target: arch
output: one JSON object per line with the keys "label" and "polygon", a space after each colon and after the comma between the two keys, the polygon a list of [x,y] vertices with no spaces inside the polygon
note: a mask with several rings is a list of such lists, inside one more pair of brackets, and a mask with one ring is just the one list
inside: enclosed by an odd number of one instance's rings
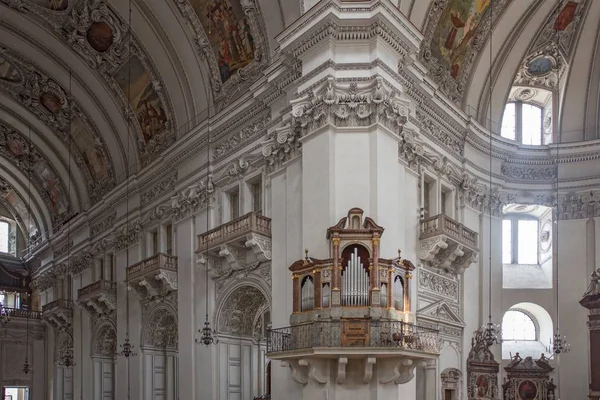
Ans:
{"label": "arch", "polygon": [[218,326],[218,316],[221,314],[227,300],[236,290],[244,286],[248,286],[256,288],[264,297],[271,310],[272,306],[271,291],[271,287],[269,283],[263,279],[253,275],[251,275],[246,277],[243,282],[237,281],[229,284],[223,289],[222,293],[218,295],[217,302],[213,316],[213,321],[215,322],[215,326]]}
{"label": "arch", "polygon": [[270,303],[267,298],[260,289],[253,285],[247,285],[241,284],[225,296],[217,315],[216,321],[217,332],[227,334],[241,336],[252,337],[254,332],[256,317],[258,313],[265,304],[268,304],[270,310]]}
{"label": "arch", "polygon": [[507,340],[503,338],[502,347],[502,359],[510,359],[511,352],[513,356],[518,351],[521,357],[525,358],[526,356],[539,357],[541,353],[545,352],[547,343],[544,340],[553,336],[553,319],[547,310],[543,307],[537,304],[530,302],[522,302],[514,305],[507,309],[505,313],[511,311],[518,311],[530,318],[535,328],[535,340]]}
{"label": "arch", "polygon": [[61,357],[69,351],[73,351],[73,340],[72,333],[67,330],[61,330],[56,333],[55,350],[55,362],[60,361]]}
{"label": "arch", "polygon": [[165,304],[160,304],[147,313],[148,318],[144,318],[144,325],[142,331],[142,337],[140,342],[143,349],[161,349],[178,350],[178,329],[177,314],[173,308]]}
{"label": "arch", "polygon": [[115,326],[110,322],[106,322],[99,324],[95,330],[92,342],[92,356],[96,356],[110,358],[114,358],[117,350],[117,339]]}

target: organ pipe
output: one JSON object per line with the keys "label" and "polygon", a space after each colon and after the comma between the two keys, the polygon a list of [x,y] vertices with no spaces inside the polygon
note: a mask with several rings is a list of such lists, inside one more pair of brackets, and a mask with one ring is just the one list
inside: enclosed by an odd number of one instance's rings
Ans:
{"label": "organ pipe", "polygon": [[355,248],[345,269],[342,274],[342,305],[347,306],[369,306],[369,275],[359,257],[357,248]]}

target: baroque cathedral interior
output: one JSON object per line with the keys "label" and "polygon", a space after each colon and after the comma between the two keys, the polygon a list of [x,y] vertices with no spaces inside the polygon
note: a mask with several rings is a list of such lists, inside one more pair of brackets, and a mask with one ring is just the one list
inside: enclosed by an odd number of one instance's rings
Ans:
{"label": "baroque cathedral interior", "polygon": [[0,384],[2,400],[482,400],[600,400],[600,0],[0,0]]}

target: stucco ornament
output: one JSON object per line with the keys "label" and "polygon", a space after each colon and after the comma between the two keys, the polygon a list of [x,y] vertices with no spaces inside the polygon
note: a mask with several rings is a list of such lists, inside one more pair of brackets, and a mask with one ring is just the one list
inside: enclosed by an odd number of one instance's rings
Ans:
{"label": "stucco ornament", "polygon": [[326,81],[310,90],[306,94],[292,102],[292,112],[291,112],[293,127],[299,129],[303,136],[327,124],[339,127],[351,127],[368,126],[376,122],[380,123],[397,134],[401,134],[410,114],[410,102],[398,93],[398,90],[386,87],[381,76],[366,83],[360,82],[344,83],[336,81],[333,77],[328,77]]}
{"label": "stucco ornament", "polygon": [[[150,163],[155,155],[159,154],[175,140],[175,127],[172,106],[164,88],[163,83],[152,61],[136,36],[130,37],[130,32],[126,22],[106,0],[88,0],[70,1],[64,10],[49,12],[47,7],[28,2],[9,0],[0,0],[18,11],[35,16],[52,29],[56,35],[87,63],[91,69],[96,70],[102,79],[120,101],[125,111],[126,119],[131,121],[137,136],[138,147],[143,165]],[[149,81],[143,91],[147,94],[153,92],[151,97],[155,96],[159,99],[155,103],[149,96],[145,99],[154,106],[154,110],[140,111],[139,103],[133,106],[127,98],[127,89],[119,82],[126,78],[128,68],[121,68],[129,62],[136,66],[132,69],[137,75],[132,78],[143,76],[143,80]],[[144,130],[144,118],[160,114],[160,129],[155,131],[150,135]],[[145,112],[145,117],[141,116]]]}
{"label": "stucco ornament", "polygon": [[97,356],[107,357],[111,358],[115,356],[116,352],[116,348],[117,340],[115,328],[110,324],[104,324],[98,329],[94,338],[93,345],[93,354]]}
{"label": "stucco ornament", "polygon": [[262,144],[262,154],[266,161],[267,165],[271,170],[275,170],[281,167],[286,162],[292,159],[301,152],[301,144],[299,140],[301,135],[301,130],[293,127],[288,120],[283,127],[278,128],[267,134],[265,141]]}
{"label": "stucco ornament", "polygon": [[212,182],[212,176],[209,176],[207,183],[200,181],[180,191],[174,196],[171,197],[171,211],[174,221],[176,222],[205,208],[216,201],[213,194],[214,192],[214,186]]}
{"label": "stucco ornament", "polygon": [[[0,46],[0,58],[18,67],[23,79],[17,82],[7,81],[0,78],[0,88],[20,103],[56,133],[66,146],[71,142],[70,151],[85,177],[90,198],[94,203],[115,186],[115,173],[106,144],[88,116],[74,99],[69,98],[68,92],[57,82],[38,66],[22,57],[13,50],[6,47]],[[88,142],[86,149],[77,144],[82,140],[75,140],[72,134],[77,128],[79,135],[86,135],[92,146]],[[96,165],[92,163],[92,159],[105,165]]]}
{"label": "stucco ornament", "polygon": [[143,339],[142,341],[144,346],[153,348],[166,349],[171,349],[176,350],[178,346],[178,331],[177,320],[171,311],[165,308],[158,308],[150,314],[150,316],[144,327]]}
{"label": "stucco ornament", "polygon": [[243,286],[238,288],[225,299],[223,308],[220,311],[218,318],[218,332],[223,333],[249,337],[252,337],[255,319],[256,315],[261,307],[267,302],[263,294],[257,288],[250,286]]}

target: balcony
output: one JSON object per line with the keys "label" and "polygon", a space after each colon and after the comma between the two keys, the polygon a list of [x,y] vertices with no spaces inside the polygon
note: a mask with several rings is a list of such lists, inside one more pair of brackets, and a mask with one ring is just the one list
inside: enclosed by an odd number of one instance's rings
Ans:
{"label": "balcony", "polygon": [[163,253],[159,253],[127,268],[127,281],[129,288],[133,289],[142,300],[159,300],[177,290],[177,257]]}
{"label": "balcony", "polygon": [[73,314],[73,302],[70,300],[62,299],[58,299],[46,304],[42,308],[42,318],[56,329],[67,329],[71,327]]}
{"label": "balcony", "polygon": [[[439,353],[441,343],[438,330],[418,326],[400,321],[385,321],[361,320],[320,321],[301,325],[269,330],[267,341],[267,352],[270,358],[277,359],[286,352],[292,352],[296,355],[301,352],[310,351],[311,355],[319,352],[328,353],[334,348],[339,352],[350,351],[353,355],[363,350],[369,354],[373,354],[405,351],[426,353],[436,357]],[[344,350],[350,348],[353,350]]]}
{"label": "balcony", "polygon": [[301,325],[269,330],[267,334],[267,355],[270,359],[281,360],[289,367],[295,381],[305,385],[310,377],[320,383],[327,383],[330,369],[330,362],[336,362],[336,383],[341,384],[345,382],[348,363],[354,364],[356,369],[361,371],[362,381],[366,384],[371,381],[374,368],[378,369],[379,383],[404,384],[413,379],[416,367],[425,365],[439,356],[442,342],[439,335],[439,331],[399,321],[360,319],[318,321]]}
{"label": "balcony", "polygon": [[14,318],[21,319],[28,319],[41,320],[42,313],[38,311],[34,311],[17,308],[2,307],[0,316],[2,321],[10,320]]}
{"label": "balcony", "polygon": [[[256,257],[257,260],[262,262],[271,260],[272,255],[271,242],[271,219],[254,212],[251,212],[202,234],[198,235],[198,252],[210,258],[215,258],[219,257],[224,258],[234,270],[246,262],[245,249],[251,249]],[[208,247],[208,254],[205,253]]]}
{"label": "balcony", "polygon": [[92,316],[97,317],[110,314],[116,310],[116,283],[114,282],[103,280],[101,279],[78,290],[78,303]]}
{"label": "balcony", "polygon": [[440,214],[421,221],[420,234],[420,248],[419,259],[429,266],[439,268],[451,273],[460,274],[473,263],[477,261],[478,253],[478,234],[444,214]]}

